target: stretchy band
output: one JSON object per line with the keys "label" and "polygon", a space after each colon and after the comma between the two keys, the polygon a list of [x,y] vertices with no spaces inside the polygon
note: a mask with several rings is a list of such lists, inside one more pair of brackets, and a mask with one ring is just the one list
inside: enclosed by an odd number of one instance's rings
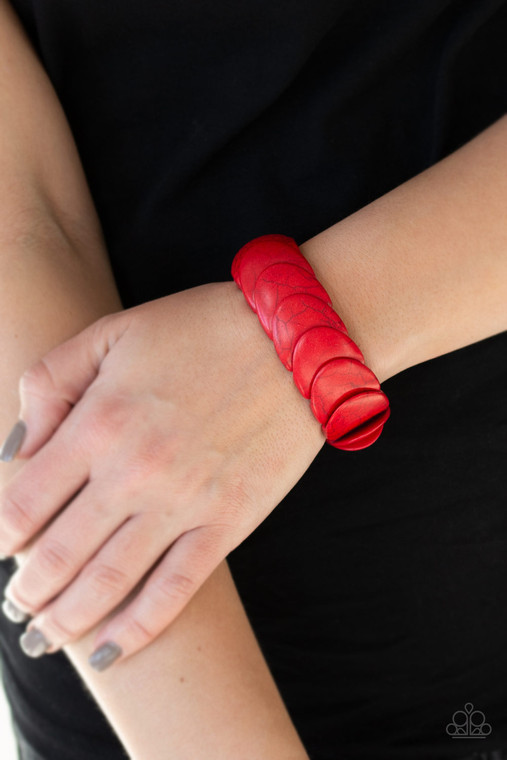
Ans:
{"label": "stretchy band", "polygon": [[321,425],[327,440],[334,447],[348,451],[366,448],[377,440],[390,413],[389,402],[373,372],[365,365],[363,354],[348,334],[345,325],[333,309],[330,297],[316,277],[312,268],[293,239],[284,235],[274,234],[261,236],[250,241],[239,250],[232,263],[231,274],[267,334],[273,341],[276,352],[286,368],[292,371],[295,384],[304,397],[309,399],[312,412]]}

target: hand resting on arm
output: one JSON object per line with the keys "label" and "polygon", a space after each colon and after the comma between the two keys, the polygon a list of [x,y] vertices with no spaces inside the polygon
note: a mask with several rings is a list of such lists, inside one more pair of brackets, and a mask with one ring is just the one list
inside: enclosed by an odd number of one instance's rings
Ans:
{"label": "hand resting on arm", "polygon": [[[507,283],[503,210],[506,193],[504,167],[507,156],[505,134],[507,121],[503,119],[452,156],[305,244],[302,249],[333,299],[335,307],[363,351],[366,361],[381,381],[411,365],[506,329],[505,299]],[[115,368],[114,354],[120,355],[121,342],[126,334],[135,343],[146,329],[145,312],[157,309],[172,311],[175,300],[189,297],[213,301],[212,292],[224,294],[209,313],[219,312],[228,304],[232,314],[244,314],[242,326],[228,334],[233,341],[235,334],[252,337],[252,355],[260,357],[265,346],[270,358],[260,358],[261,372],[265,371],[266,387],[276,388],[285,412],[292,409],[297,424],[308,433],[292,464],[282,455],[282,463],[285,468],[280,482],[273,486],[273,495],[291,487],[289,473],[297,480],[323,444],[320,428],[310,415],[307,405],[291,385],[290,373],[284,374],[268,340],[242,300],[242,295],[231,289],[232,283],[214,283],[142,307],[135,312],[139,317],[134,327],[118,334],[118,327],[131,317],[133,312],[113,315],[45,357],[45,366],[72,350],[86,356],[85,344],[94,347],[88,358],[88,373],[84,373],[92,383],[74,387],[74,393],[85,393],[69,412],[69,401],[60,402],[61,422],[48,442],[57,442],[72,415],[79,417],[79,408],[91,396],[94,382],[102,383],[100,357],[104,360],[106,381],[113,387],[109,367]],[[122,620],[132,620],[132,611],[141,606],[144,591],[140,592],[130,608],[124,606],[117,617],[113,616],[94,638],[94,645],[114,637],[124,645],[124,655],[106,675],[111,679],[115,669],[124,674],[131,661],[144,660],[184,619],[183,615],[154,642],[147,618],[139,625],[121,626]],[[30,579],[29,561],[37,562],[36,542],[26,562],[8,591],[13,601],[39,616],[29,625],[39,627],[55,639],[58,630],[65,635],[65,624],[51,620],[51,608],[60,603],[71,586],[66,588],[61,600],[57,597],[45,608],[38,603],[30,605],[23,596],[23,577]],[[194,566],[194,573],[186,572],[170,576],[170,583],[161,582],[176,614],[195,593],[189,608],[201,597],[197,592],[199,568]],[[33,474],[37,460],[47,447],[34,451],[44,438],[44,428],[38,428],[39,442],[28,434],[20,456],[30,456],[18,478],[14,476],[5,492],[7,505],[9,494],[26,494],[30,491],[29,464]],[[23,398],[24,412],[29,420],[31,397],[40,409],[44,401],[54,428],[55,397],[37,393],[37,383],[47,383],[47,374],[36,364],[27,377],[31,392]],[[248,508],[256,505],[255,495],[247,494],[249,480],[247,475],[247,488],[231,488],[244,496],[241,513],[248,532],[256,523]],[[0,546],[5,551],[18,551],[41,526],[35,518],[22,538],[10,535],[11,545]],[[150,378],[144,391],[134,382],[145,375],[135,370],[144,357],[136,354],[131,363],[134,393],[151,397]],[[265,428],[259,427],[278,452],[280,427],[271,426],[271,414]],[[127,656],[137,649],[128,645],[131,631],[138,628],[145,649],[133,658]],[[46,530],[56,530],[67,509],[57,515],[63,504],[55,503],[45,520],[54,520]],[[107,713],[125,717],[128,711],[119,710],[107,696],[102,703]],[[212,550],[218,564],[224,551],[215,531]],[[188,413],[186,419],[193,431],[206,434],[206,429],[197,431],[199,415]],[[216,385],[206,389],[204,397],[214,400],[216,419],[220,403],[213,394]],[[275,506],[260,501],[260,520]],[[220,425],[217,433],[218,447],[226,439],[225,426]],[[230,410],[235,407],[224,389],[223,405]],[[37,506],[32,495],[33,512],[26,506],[28,521],[36,515]],[[261,446],[260,459],[253,461],[261,471],[266,453]],[[163,401],[156,378],[154,397],[159,402]],[[195,397],[197,378],[189,386],[189,396]],[[114,573],[115,568],[109,568],[111,576],[124,583],[125,577]],[[99,434],[96,454],[106,447]],[[94,423],[104,425],[103,416],[97,413]],[[97,455],[95,471],[100,473],[101,461]],[[122,410],[117,407],[115,413],[122,424]],[[194,436],[187,433],[188,452]],[[214,371],[221,375],[218,358]],[[51,566],[46,573],[46,583],[51,577]],[[87,682],[97,684],[95,676],[88,678]],[[157,487],[157,467],[152,480]],[[158,485],[163,493],[164,482],[158,479]],[[129,734],[128,719],[125,724],[125,736]],[[210,481],[205,471],[202,482]],[[185,417],[182,401],[179,412]],[[45,436],[51,436],[53,430],[46,430]],[[165,679],[160,689],[168,688]],[[213,569],[211,560],[206,571]],[[477,256],[479,245],[483,256]],[[285,425],[288,417],[281,414]],[[470,303],[475,307],[470,315]],[[88,602],[83,598],[83,610]],[[29,505],[29,496],[23,503]],[[32,426],[35,436],[38,429]],[[65,649],[72,651],[72,644]]]}
{"label": "hand resting on arm", "polygon": [[[0,0],[0,191],[3,200],[0,209],[0,344],[2,348],[0,426],[5,435],[19,411],[18,381],[22,374],[48,351],[106,315],[121,310],[122,305],[114,283],[100,229],[73,140],[53,90],[12,9],[5,0]],[[134,760],[230,758],[302,760],[306,756],[250,628],[225,562],[221,563],[176,621],[150,647],[103,673],[95,672],[87,662],[97,628],[63,649],[95,697]],[[5,488],[22,474],[32,459],[17,459],[0,467],[0,482]],[[15,557],[21,568],[44,531],[31,539]],[[0,518],[0,537],[8,527]]]}
{"label": "hand resting on arm", "polygon": [[[12,580],[7,592],[14,603],[35,616],[28,626],[43,632],[50,652],[80,636],[126,596],[154,562],[163,557],[133,602],[102,626],[94,642],[97,648],[114,641],[123,660],[151,642],[175,617],[220,561],[268,515],[306,470],[324,442],[320,428],[234,282],[197,287],[106,318],[47,354],[24,378],[21,415],[29,428],[19,454],[32,459],[2,495],[5,531],[0,550],[17,551],[79,492],[34,546],[25,565]],[[507,121],[506,116],[447,158],[301,246],[369,365],[381,381],[412,365],[507,329],[507,228],[503,211],[507,197]],[[25,507],[24,522],[8,520],[19,503]]]}

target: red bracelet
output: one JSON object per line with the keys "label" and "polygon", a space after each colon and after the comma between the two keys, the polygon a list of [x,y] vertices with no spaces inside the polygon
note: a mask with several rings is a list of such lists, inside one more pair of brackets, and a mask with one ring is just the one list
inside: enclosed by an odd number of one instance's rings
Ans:
{"label": "red bracelet", "polygon": [[345,326],[337,313],[333,310],[330,297],[317,279],[312,268],[293,239],[284,235],[272,234],[253,239],[239,250],[232,263],[231,274],[250,306],[257,314],[263,329],[273,341],[276,352],[287,369],[292,370],[294,382],[304,397],[309,399],[312,412],[320,423],[329,443],[342,450],[357,450],[365,448],[377,440],[390,413],[389,402],[373,372],[365,365],[363,354],[348,334]]}

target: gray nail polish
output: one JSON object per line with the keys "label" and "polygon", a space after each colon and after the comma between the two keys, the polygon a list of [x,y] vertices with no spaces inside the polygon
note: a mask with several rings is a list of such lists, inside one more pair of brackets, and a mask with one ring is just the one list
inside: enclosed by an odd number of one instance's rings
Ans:
{"label": "gray nail polish", "polygon": [[10,620],[15,623],[20,623],[25,622],[29,619],[30,615],[22,610],[12,603],[9,599],[5,599],[2,604],[2,610],[6,617]]}
{"label": "gray nail polish", "polygon": [[88,661],[91,666],[98,671],[102,671],[111,665],[122,653],[122,649],[116,643],[111,641],[102,645],[90,655]]}
{"label": "gray nail polish", "polygon": [[19,642],[22,649],[29,657],[38,657],[44,654],[51,645],[41,631],[36,628],[33,628],[26,632],[20,637]]}
{"label": "gray nail polish", "polygon": [[15,457],[23,441],[26,431],[26,423],[22,420],[18,420],[8,435],[4,442],[0,451],[0,461],[9,462]]}

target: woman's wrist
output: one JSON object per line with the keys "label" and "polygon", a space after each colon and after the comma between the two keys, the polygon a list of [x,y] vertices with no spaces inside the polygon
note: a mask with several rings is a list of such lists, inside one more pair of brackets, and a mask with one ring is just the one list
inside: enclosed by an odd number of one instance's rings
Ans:
{"label": "woman's wrist", "polygon": [[327,441],[337,448],[350,451],[365,448],[377,440],[390,413],[388,399],[380,388],[378,379],[364,363],[364,358],[358,346],[352,341],[342,320],[333,308],[330,296],[316,277],[310,263],[302,254],[293,238],[278,234],[269,234],[252,239],[237,252],[231,267],[231,274],[250,307],[256,314],[266,334],[273,341],[276,353],[284,366],[293,373],[294,383],[305,399],[309,399],[312,412],[321,425]]}
{"label": "woman's wrist", "polygon": [[381,384],[398,371],[399,362],[395,343],[383,331],[381,316],[382,304],[370,293],[362,271],[354,257],[353,253],[357,248],[354,229],[347,230],[342,222],[308,240],[299,246],[301,251],[314,270],[317,278],[331,297],[332,305],[346,326],[348,334],[361,350],[366,366],[370,368]]}
{"label": "woman's wrist", "polygon": [[[276,394],[289,414],[298,416],[298,425],[294,429],[294,436],[300,439],[303,430],[308,446],[308,467],[325,442],[320,425],[313,415],[308,402],[301,394],[294,382],[292,373],[285,368],[276,353],[273,343],[262,327],[256,314],[248,304],[243,293],[233,280],[221,283],[223,296],[228,301],[227,308],[233,322],[241,337],[240,344],[242,348],[237,360],[250,369],[267,393]],[[284,448],[288,443],[284,438],[284,434],[280,432],[280,445]]]}
{"label": "woman's wrist", "polygon": [[507,227],[504,210],[507,203],[507,118],[503,117],[456,152],[377,200],[302,244],[300,248],[331,298],[351,337],[362,351],[366,362],[381,382],[411,366],[507,330]]}

